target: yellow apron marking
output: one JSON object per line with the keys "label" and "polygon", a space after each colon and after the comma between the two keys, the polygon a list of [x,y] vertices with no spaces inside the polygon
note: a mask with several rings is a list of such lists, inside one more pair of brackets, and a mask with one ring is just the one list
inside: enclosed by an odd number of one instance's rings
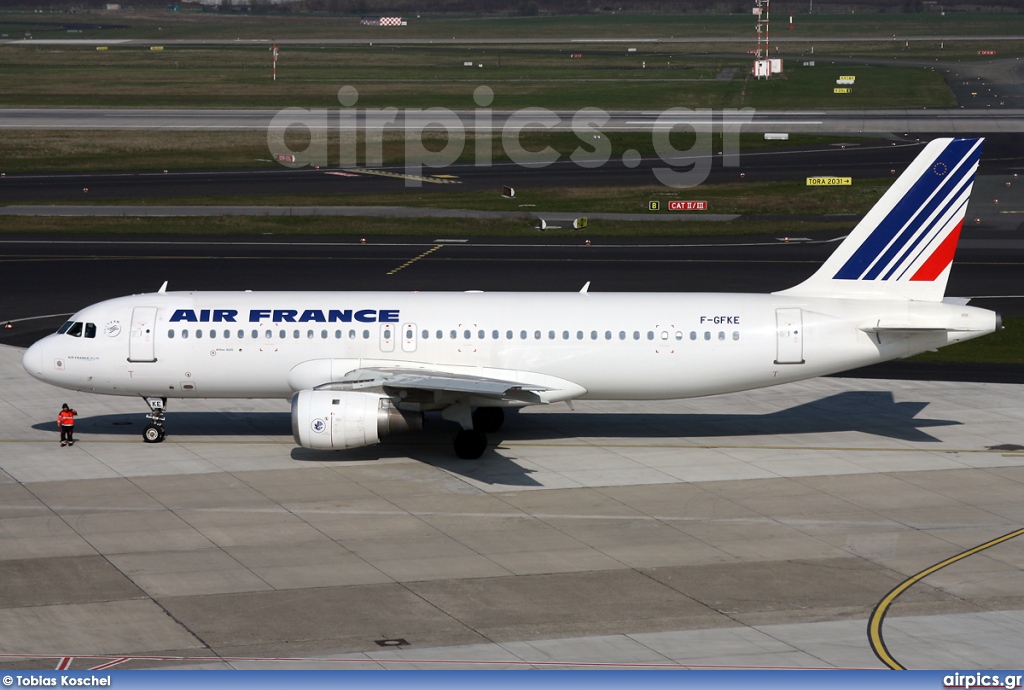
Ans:
{"label": "yellow apron marking", "polygon": [[426,251],[403,264],[387,272],[387,275],[392,275],[407,267],[443,247],[444,245],[439,244]]}
{"label": "yellow apron marking", "polygon": [[892,670],[906,670],[904,666],[892,657],[885,644],[882,634],[882,624],[889,607],[902,593],[927,576],[951,564],[1016,537],[1024,534],[1024,528],[1014,531],[953,556],[922,571],[909,578],[890,591],[876,606],[868,623],[868,635],[871,647],[876,656]]}
{"label": "yellow apron marking", "polygon": [[379,176],[413,180],[438,184],[461,184],[461,182],[450,178],[455,176],[420,176],[363,168],[349,168],[343,170],[344,172]]}

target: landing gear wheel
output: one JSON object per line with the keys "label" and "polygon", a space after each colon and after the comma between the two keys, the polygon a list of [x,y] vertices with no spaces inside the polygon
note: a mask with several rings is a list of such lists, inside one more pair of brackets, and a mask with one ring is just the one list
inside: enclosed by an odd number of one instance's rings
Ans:
{"label": "landing gear wheel", "polygon": [[472,418],[474,429],[484,433],[491,433],[496,432],[502,427],[505,416],[503,408],[499,407],[478,407],[472,414]]}
{"label": "landing gear wheel", "polygon": [[146,397],[145,400],[150,409],[150,413],[146,417],[152,422],[144,428],[142,435],[145,443],[158,443],[163,441],[165,437],[165,432],[163,425],[165,420],[166,398],[152,397]]}
{"label": "landing gear wheel", "polygon": [[142,434],[144,442],[149,443],[158,443],[163,441],[165,437],[165,433],[162,427],[153,424],[149,424],[144,429]]}
{"label": "landing gear wheel", "polygon": [[454,449],[457,456],[461,459],[477,459],[482,456],[487,447],[487,442],[486,437],[482,432],[475,430],[462,430],[455,435],[454,440]]}

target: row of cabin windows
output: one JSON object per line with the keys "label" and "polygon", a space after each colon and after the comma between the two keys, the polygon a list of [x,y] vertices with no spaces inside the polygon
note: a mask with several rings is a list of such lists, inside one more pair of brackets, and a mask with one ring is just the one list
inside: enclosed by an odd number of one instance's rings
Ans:
{"label": "row of cabin windows", "polygon": [[[225,339],[246,339],[246,331],[242,329],[237,330],[234,337],[230,328],[219,332],[215,329],[197,329],[193,332],[194,338]],[[668,331],[646,331],[645,338],[649,341],[660,340],[667,341],[673,338],[677,341],[683,341],[686,337],[682,331],[675,331],[673,336]],[[340,340],[346,337],[353,340],[359,337],[365,340],[371,338],[370,331],[365,329],[360,332],[353,329],[346,332],[336,329],[333,334],[334,339]],[[629,337],[626,331],[619,331],[617,337],[621,342],[630,338],[637,342],[643,337],[640,331],[633,331]],[[521,329],[518,333],[518,340],[530,340],[531,333]],[[273,340],[275,331],[268,329],[263,332],[263,340]],[[533,340],[543,340],[544,334],[541,330],[534,330],[531,335]],[[503,334],[506,340],[516,340],[516,333],[510,329]],[[552,329],[545,334],[548,340],[558,340],[558,333]],[[472,340],[473,332],[467,329],[461,332],[463,340]],[[297,329],[291,332],[291,338],[300,340],[303,336],[303,332]],[[567,341],[573,338],[570,331],[564,330],[560,334],[562,340]],[[449,339],[456,340],[460,338],[459,330],[448,331]],[[251,340],[260,340],[260,331],[254,328],[250,333]],[[317,334],[314,330],[306,330],[305,339],[314,340]],[[614,339],[613,331],[603,331],[603,339],[609,341]],[[587,338],[584,331],[575,331],[575,339],[581,341]],[[589,331],[589,340],[600,340],[599,331]],[[277,332],[278,339],[285,339],[289,337],[288,331],[282,329]],[[501,336],[500,330],[491,330],[491,340],[499,340]],[[421,333],[422,340],[430,340],[431,332],[424,328]],[[482,340],[487,338],[486,330],[477,330],[476,338]],[[690,331],[688,337],[692,342],[700,338],[697,331]],[[186,339],[190,337],[190,329],[181,329],[180,338]],[[412,340],[415,332],[408,328],[404,334],[406,340]],[[706,341],[713,340],[712,331],[704,331],[702,337]],[[330,335],[328,330],[320,330],[319,339],[326,340]],[[434,337],[439,340],[443,340],[446,333],[442,330],[437,330]],[[726,332],[720,330],[716,335],[719,341],[726,341]],[[391,329],[385,329],[383,337],[389,340],[392,336]],[[734,342],[740,339],[740,333],[735,330],[731,335]],[[168,332],[168,338],[176,338],[176,331],[171,328]],[[86,329],[86,337],[95,337],[95,327],[91,324],[86,325],[93,326],[92,335]]]}
{"label": "row of cabin windows", "polygon": [[[677,331],[672,335],[667,331],[662,331],[658,334],[654,331],[647,331],[645,337],[638,331],[633,331],[630,337],[626,331],[619,331],[617,335],[618,340],[624,341],[630,338],[639,341],[644,337],[651,342],[657,339],[666,340],[673,338],[678,341],[682,341],[686,337],[683,332]],[[546,333],[539,330],[532,331],[520,330],[518,334],[518,339],[523,340],[531,339],[540,340],[544,339]],[[574,336],[570,331],[564,330],[559,333],[550,329],[546,334],[548,340],[571,340]],[[503,335],[506,340],[516,340],[516,332],[507,329]],[[589,331],[589,340],[599,340],[602,336],[598,331]],[[464,330],[461,337],[465,340],[470,340],[474,337],[472,330]],[[587,338],[587,334],[583,331],[576,331],[574,335],[576,340],[583,340]],[[603,340],[614,340],[615,336],[612,331],[604,331]],[[501,336],[500,330],[491,330],[491,340],[499,340]],[[487,338],[486,330],[478,330],[476,334],[477,339],[482,340]],[[711,331],[705,331],[702,336],[704,340],[713,340],[713,335]],[[429,330],[424,329],[421,334],[422,339],[427,341],[431,336]],[[450,330],[449,339],[458,339],[460,333],[456,330]],[[690,340],[698,340],[698,331],[691,331],[688,336]],[[717,339],[723,341],[727,339],[725,331],[718,331]],[[435,337],[440,340],[444,338],[444,331],[436,330]],[[733,331],[732,340],[739,340],[740,336],[739,331]],[[411,340],[413,336],[412,331],[406,330],[406,338]]]}
{"label": "row of cabin windows", "polygon": [[[206,337],[210,339],[230,339],[234,337],[241,339],[246,339],[246,331],[242,329],[237,330],[233,336],[231,329],[224,329],[221,333],[214,329],[205,330],[197,329],[191,333],[197,340]],[[292,331],[290,337],[288,331],[282,329],[277,332],[277,339],[285,339],[289,337],[300,340],[303,336],[302,331],[297,329]],[[358,333],[354,329],[347,332],[347,338],[352,339],[359,337],[366,339],[370,339],[370,331],[365,329]],[[274,340],[274,330],[267,329],[263,333],[262,339],[267,340]],[[250,339],[257,340],[261,338],[260,332],[257,328],[250,331]],[[346,333],[341,330],[336,330],[333,334],[334,338],[339,340],[346,336]],[[305,338],[311,340],[316,338],[316,332],[308,329],[305,333]],[[186,339],[190,337],[189,329],[181,329],[180,338]],[[320,339],[329,339],[329,331],[321,330],[319,334]],[[167,337],[172,339],[176,337],[176,329],[170,329]],[[386,332],[385,337],[391,338],[390,332]]]}
{"label": "row of cabin windows", "polygon": [[75,337],[95,338],[97,330],[95,323],[72,322],[70,321],[63,324],[57,331],[58,334],[64,334]]}

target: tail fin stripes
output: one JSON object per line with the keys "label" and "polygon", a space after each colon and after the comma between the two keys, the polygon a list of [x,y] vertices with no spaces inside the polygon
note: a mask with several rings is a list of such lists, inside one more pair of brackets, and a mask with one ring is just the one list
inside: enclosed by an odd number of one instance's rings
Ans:
{"label": "tail fin stripes", "polygon": [[780,294],[807,296],[843,296],[941,301],[963,222],[980,157],[983,139],[946,139],[930,142],[819,270],[805,282]]}
{"label": "tail fin stripes", "polygon": [[941,243],[938,247],[909,280],[916,281],[935,281],[940,275],[952,262],[959,238],[963,223],[962,218],[954,229]]}
{"label": "tail fin stripes", "polygon": [[[883,279],[888,279],[907,258],[910,249],[929,235],[929,231],[935,232],[940,221],[962,196],[965,182],[968,189],[973,180],[974,169],[980,156],[980,140],[961,140],[951,141],[875,228],[845,265],[834,276],[838,279],[877,279],[883,270],[890,269]],[[900,255],[900,260],[894,263],[895,256],[905,249],[909,250]]]}

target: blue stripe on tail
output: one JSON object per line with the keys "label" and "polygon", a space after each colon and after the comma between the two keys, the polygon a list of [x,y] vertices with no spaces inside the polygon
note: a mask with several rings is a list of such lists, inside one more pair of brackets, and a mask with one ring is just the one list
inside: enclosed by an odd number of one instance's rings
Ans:
{"label": "blue stripe on tail", "polygon": [[833,277],[840,280],[873,280],[880,274],[896,255],[906,248],[908,243],[915,244],[918,230],[936,208],[950,203],[962,180],[971,175],[982,151],[977,139],[954,139],[939,154],[929,169],[925,171]]}

